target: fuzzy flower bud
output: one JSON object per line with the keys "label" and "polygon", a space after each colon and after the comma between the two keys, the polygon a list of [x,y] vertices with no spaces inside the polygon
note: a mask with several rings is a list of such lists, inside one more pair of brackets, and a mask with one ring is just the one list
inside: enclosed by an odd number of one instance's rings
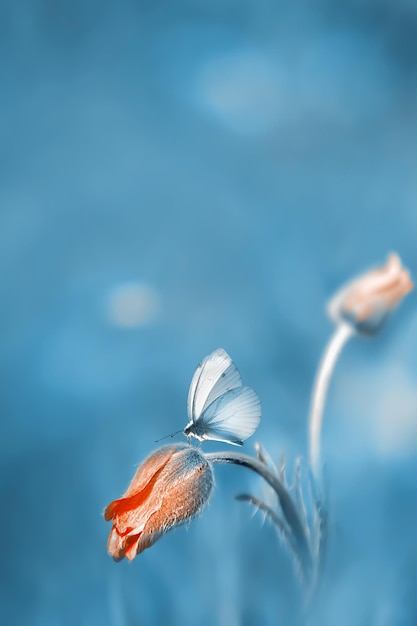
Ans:
{"label": "fuzzy flower bud", "polygon": [[340,289],[331,300],[328,305],[328,313],[331,319],[337,324],[345,321],[358,332],[364,334],[373,334],[378,331],[388,316],[401,301],[405,295],[413,289],[413,284],[410,278],[409,271],[402,266],[399,256],[391,253],[385,266],[373,269],[359,276]]}
{"label": "fuzzy flower bud", "polygon": [[106,521],[113,520],[113,526],[108,539],[108,553],[119,561],[125,557],[130,560],[154,543],[163,534],[172,528],[188,522],[200,512],[208,501],[214,485],[214,477],[211,465],[199,449],[183,444],[163,446],[154,452],[139,466],[133,479],[123,497],[110,503],[105,510],[104,515]]}

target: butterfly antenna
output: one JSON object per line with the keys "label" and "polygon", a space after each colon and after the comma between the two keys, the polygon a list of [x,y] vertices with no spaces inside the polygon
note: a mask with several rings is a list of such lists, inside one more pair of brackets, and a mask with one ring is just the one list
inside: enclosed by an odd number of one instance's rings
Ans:
{"label": "butterfly antenna", "polygon": [[161,442],[160,441],[168,438],[172,438],[176,435],[183,432],[182,430],[178,430],[180,431],[176,431],[157,440],[155,440],[155,443]]}

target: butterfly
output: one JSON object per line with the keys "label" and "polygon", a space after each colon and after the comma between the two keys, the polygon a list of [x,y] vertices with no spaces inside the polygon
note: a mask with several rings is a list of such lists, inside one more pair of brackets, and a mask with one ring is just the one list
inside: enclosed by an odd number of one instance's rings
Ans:
{"label": "butterfly", "polygon": [[200,441],[207,440],[221,441],[234,445],[242,445],[244,440],[254,433],[261,419],[261,407],[259,398],[252,388],[243,386],[240,374],[232,359],[225,350],[219,348],[204,358],[198,366],[193,376],[189,390],[187,406],[189,421],[182,432],[187,436],[192,436]]}

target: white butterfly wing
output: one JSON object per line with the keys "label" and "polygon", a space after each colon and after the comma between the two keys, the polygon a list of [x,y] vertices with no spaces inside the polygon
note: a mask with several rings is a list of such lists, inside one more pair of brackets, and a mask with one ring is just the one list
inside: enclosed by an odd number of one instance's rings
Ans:
{"label": "white butterfly wing", "polygon": [[211,403],[203,412],[198,421],[199,430],[204,433],[203,438],[213,440],[239,445],[254,433],[261,419],[261,406],[259,398],[254,390],[249,387],[239,387],[228,391]]}
{"label": "white butterfly wing", "polygon": [[189,419],[195,423],[199,418],[205,409],[213,402],[228,391],[242,385],[241,377],[233,361],[226,351],[220,348],[204,358],[197,368],[193,376],[189,390],[187,407]]}

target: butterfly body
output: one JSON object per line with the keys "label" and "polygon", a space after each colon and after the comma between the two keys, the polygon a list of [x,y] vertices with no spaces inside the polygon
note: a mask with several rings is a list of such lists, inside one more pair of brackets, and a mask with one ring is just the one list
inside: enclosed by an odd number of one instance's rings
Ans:
{"label": "butterfly body", "polygon": [[191,420],[186,426],[183,431],[183,434],[188,437],[188,436],[192,436],[196,438],[196,439],[201,442],[208,439],[205,434],[205,430],[203,425],[195,424]]}
{"label": "butterfly body", "polygon": [[235,445],[242,445],[244,440],[254,433],[259,423],[261,416],[261,410],[259,398],[252,388],[243,386],[240,374],[230,356],[222,349],[217,349],[203,360],[196,369],[190,387],[188,398],[188,414],[189,420],[183,432],[187,436],[194,436],[198,441],[211,440],[221,441]]}

